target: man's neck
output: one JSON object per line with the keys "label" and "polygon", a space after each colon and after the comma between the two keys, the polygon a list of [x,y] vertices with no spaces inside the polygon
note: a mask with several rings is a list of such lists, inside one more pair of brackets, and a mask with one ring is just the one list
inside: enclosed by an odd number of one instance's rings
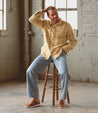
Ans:
{"label": "man's neck", "polygon": [[58,21],[54,22],[56,21],[52,21],[50,22],[54,25],[58,23],[59,22],[59,18]]}

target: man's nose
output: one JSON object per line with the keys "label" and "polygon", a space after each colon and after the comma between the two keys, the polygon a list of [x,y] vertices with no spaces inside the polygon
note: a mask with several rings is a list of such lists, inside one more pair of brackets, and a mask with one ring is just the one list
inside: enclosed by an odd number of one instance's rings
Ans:
{"label": "man's nose", "polygon": [[54,17],[57,17],[57,15],[54,15]]}

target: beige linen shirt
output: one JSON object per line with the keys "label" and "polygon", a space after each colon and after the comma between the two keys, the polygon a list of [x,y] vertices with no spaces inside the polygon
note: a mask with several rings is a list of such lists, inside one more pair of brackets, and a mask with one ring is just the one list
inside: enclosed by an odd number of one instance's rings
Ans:
{"label": "beige linen shirt", "polygon": [[77,40],[71,27],[70,24],[64,21],[59,18],[59,22],[57,24],[53,25],[51,22],[51,20],[49,20],[41,19],[41,17],[44,13],[45,12],[41,10],[32,15],[29,19],[30,22],[40,28],[41,28],[44,34],[44,43],[42,48],[41,49],[41,54],[43,54],[43,55],[47,60],[51,55],[55,58],[59,57],[61,55],[62,51],[62,48],[65,52],[65,53],[69,52],[71,50],[76,46],[77,42]]}

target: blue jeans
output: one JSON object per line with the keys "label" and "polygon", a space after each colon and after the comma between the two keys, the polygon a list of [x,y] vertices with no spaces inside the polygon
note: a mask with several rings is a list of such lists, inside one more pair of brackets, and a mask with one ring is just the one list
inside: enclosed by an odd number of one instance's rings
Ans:
{"label": "blue jeans", "polygon": [[68,85],[70,77],[68,69],[68,67],[66,59],[66,55],[63,51],[62,53],[59,57],[55,59],[54,59],[51,55],[49,59],[45,59],[43,55],[42,54],[37,57],[31,64],[29,68],[28,67],[26,74],[27,74],[26,78],[27,76],[27,96],[30,97],[34,97],[32,98],[38,97],[39,99],[39,95],[38,82],[38,76],[37,74],[41,72],[51,61],[53,61],[55,65],[58,70],[60,76],[61,82],[61,96],[60,98],[64,100],[66,99],[66,95],[68,87]]}

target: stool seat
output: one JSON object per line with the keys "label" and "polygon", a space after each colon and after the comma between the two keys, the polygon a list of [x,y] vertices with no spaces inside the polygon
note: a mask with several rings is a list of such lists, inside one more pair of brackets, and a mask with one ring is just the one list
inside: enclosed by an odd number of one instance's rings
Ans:
{"label": "stool seat", "polygon": [[[44,86],[42,96],[42,100],[40,101],[44,102],[44,98],[46,89],[52,89],[53,91],[52,105],[55,105],[55,91],[56,93],[56,100],[58,100],[58,98],[59,92],[57,91],[61,90],[61,85],[58,84],[60,76],[58,73],[58,71],[54,63],[52,62],[54,61],[50,62],[54,64],[53,74],[50,74],[49,72],[50,64],[47,66],[46,71],[44,83]],[[53,85],[51,86],[46,86],[48,78],[48,76],[52,76],[53,78]],[[70,103],[69,93],[67,89],[67,102]]]}

